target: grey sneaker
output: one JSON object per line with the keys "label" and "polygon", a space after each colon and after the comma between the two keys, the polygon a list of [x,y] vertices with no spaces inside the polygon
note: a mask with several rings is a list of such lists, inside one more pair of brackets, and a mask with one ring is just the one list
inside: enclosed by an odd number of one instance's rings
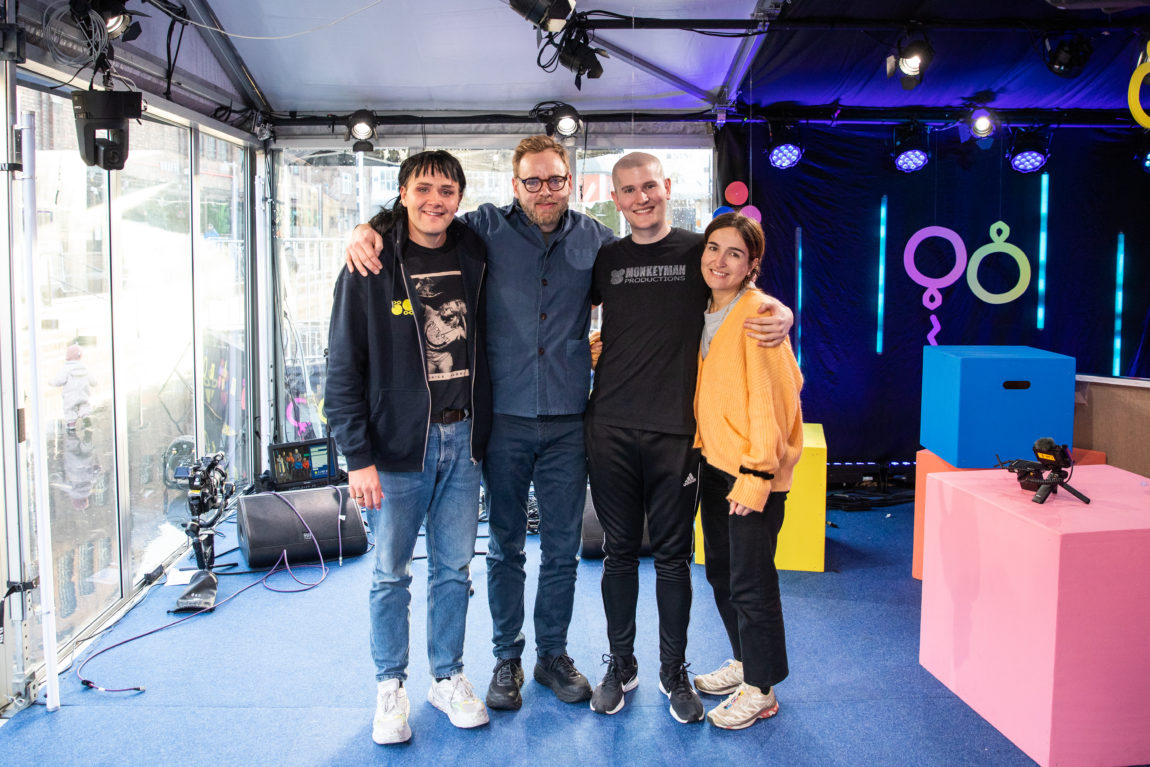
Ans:
{"label": "grey sneaker", "polygon": [[377,682],[377,705],[373,721],[372,739],[376,743],[382,745],[406,742],[411,738],[411,730],[408,723],[409,711],[409,702],[405,690],[398,679],[393,678]]}
{"label": "grey sneaker", "polygon": [[609,665],[601,683],[595,688],[590,701],[590,708],[598,713],[607,714],[614,714],[623,708],[625,701],[624,693],[632,690],[638,685],[637,664],[633,658],[628,662],[619,656],[605,654],[602,661]]}
{"label": "grey sneaker", "polygon": [[692,687],[687,674],[688,664],[680,664],[675,670],[668,674],[660,670],[660,689],[670,700],[670,712],[674,719],[681,723],[702,722],[705,712],[704,707],[698,695]]}

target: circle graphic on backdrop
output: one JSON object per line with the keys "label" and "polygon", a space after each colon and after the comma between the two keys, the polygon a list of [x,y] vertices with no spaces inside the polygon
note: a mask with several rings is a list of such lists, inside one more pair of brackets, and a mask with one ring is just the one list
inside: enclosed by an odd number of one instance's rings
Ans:
{"label": "circle graphic on backdrop", "polygon": [[740,212],[743,216],[756,221],[761,224],[762,220],[762,215],[759,209],[753,205],[746,205],[740,209]]}
{"label": "circle graphic on backdrop", "polygon": [[712,216],[713,218],[726,213],[734,212],[734,208],[727,205],[723,205],[715,209]]}
{"label": "circle graphic on backdrop", "polygon": [[[908,241],[904,250],[904,267],[907,274],[914,282],[928,290],[924,291],[923,303],[926,308],[933,310],[938,308],[942,302],[942,297],[939,289],[952,285],[963,273],[967,266],[967,250],[960,236],[952,230],[941,226],[928,226],[915,233]],[[937,237],[947,240],[952,246],[955,253],[955,264],[949,273],[941,278],[930,278],[920,272],[915,264],[916,250],[925,239]]]}
{"label": "circle graphic on backdrop", "polygon": [[726,187],[724,196],[727,202],[733,205],[740,205],[745,204],[749,196],[749,191],[745,183],[738,181],[733,181]]}
{"label": "circle graphic on backdrop", "polygon": [[[998,221],[990,227],[991,242],[977,249],[971,257],[967,272],[968,285],[976,297],[989,304],[1002,304],[1011,302],[1023,295],[1028,287],[1031,276],[1031,269],[1029,261],[1023,251],[1015,245],[1006,241],[1010,233],[1010,227],[1002,221]],[[1019,269],[1018,283],[1011,289],[1002,293],[990,293],[978,281],[978,268],[984,258],[993,253],[1003,253],[1015,259]]]}

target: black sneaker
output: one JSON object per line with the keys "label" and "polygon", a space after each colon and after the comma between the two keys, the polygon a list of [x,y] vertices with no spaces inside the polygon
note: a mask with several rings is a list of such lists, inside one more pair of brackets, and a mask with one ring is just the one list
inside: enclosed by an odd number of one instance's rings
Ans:
{"label": "black sneaker", "polygon": [[588,700],[591,696],[591,688],[585,676],[577,670],[571,658],[565,654],[551,656],[540,656],[534,668],[534,679],[539,683],[550,688],[559,700],[566,703],[574,703]]}
{"label": "black sneaker", "polygon": [[498,659],[493,670],[493,676],[486,695],[486,703],[489,708],[499,710],[517,710],[521,708],[522,700],[520,690],[524,681],[524,672],[519,658],[509,658],[507,659]]}
{"label": "black sneaker", "polygon": [[688,664],[679,664],[668,673],[660,669],[660,689],[670,700],[670,712],[674,719],[681,723],[690,723],[703,721],[704,715],[704,707],[698,695],[693,688],[688,677],[687,670]]}
{"label": "black sneaker", "polygon": [[637,664],[633,658],[628,663],[619,656],[605,654],[602,661],[609,665],[602,681],[595,689],[590,702],[591,709],[601,714],[614,714],[621,710],[625,702],[624,693],[632,690],[638,685]]}

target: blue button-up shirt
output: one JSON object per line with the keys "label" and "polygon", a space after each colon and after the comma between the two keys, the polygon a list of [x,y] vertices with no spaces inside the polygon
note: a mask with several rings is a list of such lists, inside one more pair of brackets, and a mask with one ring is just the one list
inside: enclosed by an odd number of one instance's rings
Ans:
{"label": "blue button-up shirt", "polygon": [[568,210],[555,231],[546,235],[528,219],[517,201],[502,207],[486,204],[461,218],[483,238],[488,250],[487,303],[487,347],[492,380],[494,413],[526,417],[579,414],[585,410],[590,384],[590,352],[588,339],[592,269],[599,246],[616,238],[613,231],[586,215]]}

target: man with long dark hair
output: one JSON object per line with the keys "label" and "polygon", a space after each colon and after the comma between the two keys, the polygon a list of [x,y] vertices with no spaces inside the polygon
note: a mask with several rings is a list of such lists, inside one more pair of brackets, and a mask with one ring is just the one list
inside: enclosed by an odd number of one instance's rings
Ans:
{"label": "man with long dark hair", "polygon": [[427,698],[459,728],[487,724],[488,714],[463,672],[462,655],[470,586],[469,568],[476,538],[480,467],[490,429],[491,399],[481,313],[487,254],[482,240],[454,218],[467,182],[460,163],[446,151],[428,151],[411,156],[399,167],[399,198],[371,221],[382,239],[381,271],[364,279],[342,272],[336,282],[330,327],[326,411],[332,432],[348,463],[350,492],[370,513],[376,554],[370,598],[370,637],[377,682],[377,702],[372,739],[381,745],[409,740],[407,677],[411,564],[420,526],[425,525],[428,556],[428,657],[433,679]]}

